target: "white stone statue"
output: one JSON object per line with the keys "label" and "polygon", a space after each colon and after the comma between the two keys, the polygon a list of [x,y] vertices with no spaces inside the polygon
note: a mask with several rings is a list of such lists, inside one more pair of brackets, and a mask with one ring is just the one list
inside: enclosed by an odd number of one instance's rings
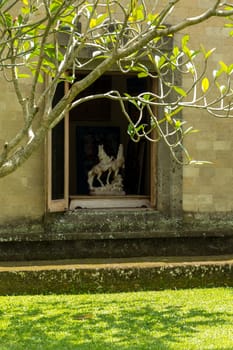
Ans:
{"label": "white stone statue", "polygon": [[[99,163],[93,166],[91,170],[88,173],[88,181],[90,192],[90,194],[101,194],[122,195],[126,193],[123,190],[123,180],[121,174],[119,174],[120,169],[124,168],[125,162],[123,152],[123,146],[121,143],[119,146],[118,153],[116,158],[108,156],[104,150],[103,144],[98,146],[98,153]],[[96,178],[101,186],[96,187],[95,188],[93,184]],[[101,178],[101,177],[105,173],[107,174],[105,184]]]}

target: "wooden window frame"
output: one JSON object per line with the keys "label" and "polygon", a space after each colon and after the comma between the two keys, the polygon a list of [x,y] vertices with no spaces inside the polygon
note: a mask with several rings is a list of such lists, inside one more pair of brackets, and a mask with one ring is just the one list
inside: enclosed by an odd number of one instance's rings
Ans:
{"label": "wooden window frame", "polygon": [[[73,210],[77,207],[82,208],[82,207],[93,208],[126,208],[147,207],[146,203],[148,202],[151,208],[156,208],[157,200],[156,201],[157,187],[156,173],[157,165],[157,150],[156,143],[151,142],[150,147],[150,192],[149,196],[132,195],[128,195],[120,197],[111,196],[94,198],[89,196],[70,196],[69,193],[69,113],[66,113],[64,120],[64,198],[58,199],[53,199],[52,194],[52,131],[50,130],[47,137],[47,158],[46,162],[47,174],[47,212],[61,212],[69,210]],[[157,91],[157,84],[154,79],[152,82],[152,87],[153,91]],[[69,88],[69,83],[65,82],[64,87],[66,93]]]}
{"label": "wooden window frame", "polygon": [[[59,212],[68,210],[69,206],[69,113],[67,112],[64,118],[64,198],[58,199],[52,199],[52,130],[49,131],[47,138],[47,210],[50,212]],[[69,83],[65,81],[64,88],[66,93],[69,89]]]}

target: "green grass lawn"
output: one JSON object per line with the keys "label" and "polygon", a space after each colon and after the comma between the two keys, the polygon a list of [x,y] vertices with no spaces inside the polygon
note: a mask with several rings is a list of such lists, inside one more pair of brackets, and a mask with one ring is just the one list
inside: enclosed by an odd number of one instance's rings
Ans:
{"label": "green grass lawn", "polygon": [[116,294],[66,295],[30,296],[18,296],[0,297],[0,350],[67,350],[72,349],[89,350],[120,350],[131,349],[144,350],[151,349],[158,350],[163,349],[170,350],[174,349],[219,350],[233,350],[233,289],[227,288],[217,289],[200,289],[172,291],[128,293]]}

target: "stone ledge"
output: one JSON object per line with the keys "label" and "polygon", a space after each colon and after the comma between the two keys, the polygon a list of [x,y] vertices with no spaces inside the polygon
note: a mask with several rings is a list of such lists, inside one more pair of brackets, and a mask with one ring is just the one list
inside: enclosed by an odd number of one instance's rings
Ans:
{"label": "stone ledge", "polygon": [[71,259],[110,258],[127,258],[149,256],[191,256],[224,255],[233,253],[233,236],[229,237],[171,237],[141,238],[103,239],[62,240],[40,241],[22,241],[0,242],[0,261],[46,260]]}
{"label": "stone ledge", "polygon": [[41,241],[85,240],[114,239],[150,238],[165,237],[229,237],[233,237],[233,214],[229,213],[225,215],[221,213],[211,214],[185,213],[183,218],[172,218],[166,217],[157,211],[149,209],[131,210],[82,210],[72,212],[47,214],[44,219],[39,222],[22,221],[0,226],[0,242]]}
{"label": "stone ledge", "polygon": [[186,231],[179,232],[170,230],[170,231],[163,230],[156,232],[147,231],[147,232],[140,231],[124,232],[70,232],[66,233],[59,232],[50,234],[42,233],[38,234],[28,233],[19,233],[21,234],[10,233],[0,234],[0,243],[7,242],[38,242],[65,241],[88,240],[95,240],[128,239],[139,239],[162,238],[186,238],[188,237],[193,238],[204,237],[202,238],[214,237],[218,238],[229,237],[233,237],[233,233],[229,230],[208,231],[204,230],[196,231],[192,231],[190,228],[190,231],[186,230]]}
{"label": "stone ledge", "polygon": [[146,257],[139,259],[114,259],[84,260],[80,261],[76,260],[54,261],[11,263],[0,263],[0,295],[34,294],[49,293],[93,293],[137,291],[144,290],[154,290],[188,288],[223,287],[233,287],[233,256],[212,256],[210,257],[176,258],[172,257],[162,258],[157,258]]}

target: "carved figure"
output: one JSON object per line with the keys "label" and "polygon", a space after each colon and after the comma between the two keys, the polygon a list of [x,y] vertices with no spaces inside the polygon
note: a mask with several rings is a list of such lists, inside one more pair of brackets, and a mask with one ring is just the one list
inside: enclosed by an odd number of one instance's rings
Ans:
{"label": "carved figure", "polygon": [[123,145],[121,144],[120,143],[118,151],[117,158],[112,160],[110,164],[110,166],[108,170],[107,183],[109,184],[110,177],[113,172],[114,178],[116,178],[119,172],[119,170],[125,166],[125,161],[123,153]]}
{"label": "carved figure", "polygon": [[88,172],[88,182],[90,190],[94,189],[93,188],[93,184],[95,176],[99,182],[101,186],[104,186],[103,181],[102,183],[101,177],[104,172],[108,171],[110,164],[113,159],[113,157],[109,157],[104,150],[104,149],[103,145],[99,145],[98,148],[98,157],[100,161],[98,164],[94,165],[92,169]]}
{"label": "carved figure", "polygon": [[[98,193],[102,194],[106,193],[119,194],[124,194],[123,189],[123,182],[122,177],[119,173],[120,169],[124,167],[125,162],[123,152],[123,146],[121,143],[119,146],[118,153],[116,158],[109,157],[104,150],[103,144],[98,146],[98,153],[99,163],[93,166],[93,167],[88,173],[88,182],[90,190],[94,195]],[[95,177],[98,181],[101,187],[94,187],[93,185]],[[104,173],[108,173],[104,184],[101,177]]]}

